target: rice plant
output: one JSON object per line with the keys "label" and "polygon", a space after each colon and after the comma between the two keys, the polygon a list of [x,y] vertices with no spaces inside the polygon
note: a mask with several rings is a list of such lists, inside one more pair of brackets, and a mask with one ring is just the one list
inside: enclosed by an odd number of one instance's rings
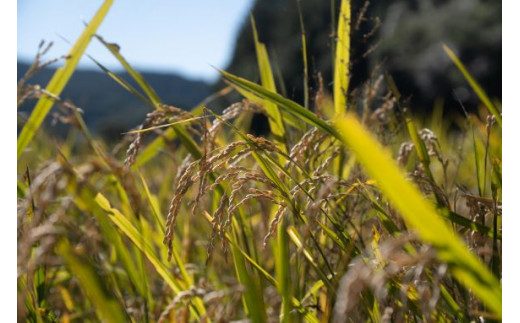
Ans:
{"label": "rice plant", "polygon": [[[107,0],[72,50],[71,55],[46,88],[29,84],[30,76],[46,64],[39,55],[31,70],[18,84],[18,106],[27,100],[38,100],[28,120],[19,120],[22,130],[18,139],[18,319],[33,322],[103,321],[108,322],[224,322],[242,320],[257,322],[341,322],[492,321],[501,319],[501,116],[499,103],[491,101],[448,47],[446,52],[482,101],[482,109],[459,120],[442,120],[442,106],[424,123],[414,117],[391,77],[377,70],[357,92],[349,89],[350,1],[343,0],[339,9],[333,93],[321,85],[304,106],[278,94],[266,46],[259,41],[252,17],[260,84],[220,71],[229,86],[187,112],[159,99],[143,77],[109,43],[95,33],[112,2]],[[153,109],[139,127],[129,130],[119,143],[111,146],[89,133],[79,107],[59,97],[90,39],[103,43],[136,81],[135,88],[99,64],[107,74]],[[53,104],[59,107],[56,120],[70,125],[71,135],[65,141],[53,141],[40,126]],[[234,90],[244,98],[217,113],[206,107],[209,101]],[[253,113],[267,116],[271,134],[260,138],[249,133]],[[448,131],[451,121],[461,130]]]}

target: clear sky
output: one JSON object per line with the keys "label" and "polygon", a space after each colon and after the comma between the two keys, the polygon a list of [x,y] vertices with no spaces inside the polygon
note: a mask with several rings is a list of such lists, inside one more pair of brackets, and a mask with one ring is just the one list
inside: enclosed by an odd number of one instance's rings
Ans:
{"label": "clear sky", "polygon": [[[116,0],[97,32],[109,42],[115,42],[120,46],[122,55],[136,68],[156,71],[175,72],[190,78],[199,78],[208,81],[215,81],[218,75],[210,65],[224,68],[231,57],[235,38],[241,25],[247,19],[253,0]],[[83,21],[89,21],[103,2],[100,0],[17,0],[17,51],[19,59],[33,60],[40,40],[54,41],[54,45],[47,57],[53,58],[67,53],[71,46],[59,37],[62,36],[73,43],[84,29]],[[87,52],[103,64],[110,68],[119,68],[119,64],[97,40],[93,39]],[[83,57],[79,67],[88,68],[97,68],[87,57]]]}

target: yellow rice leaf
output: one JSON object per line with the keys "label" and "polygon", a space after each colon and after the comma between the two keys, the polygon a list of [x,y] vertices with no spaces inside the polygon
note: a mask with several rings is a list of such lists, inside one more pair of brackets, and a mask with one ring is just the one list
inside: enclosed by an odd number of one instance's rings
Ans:
{"label": "yellow rice leaf", "polygon": [[[66,62],[64,67],[58,68],[46,88],[46,91],[59,96],[71,77],[81,57],[93,36],[105,17],[114,0],[106,0],[92,19],[69,53],[70,58]],[[54,103],[53,99],[46,96],[42,96],[37,103],[27,122],[24,126],[17,141],[17,159],[19,159],[25,149],[32,139]]]}
{"label": "yellow rice leaf", "polygon": [[354,115],[349,114],[337,119],[335,124],[339,131],[341,140],[350,148],[370,176],[376,181],[378,186],[399,212],[409,227],[415,229],[422,240],[434,246],[440,259],[447,262],[454,277],[474,292],[479,299],[500,317],[502,309],[502,296],[500,283],[491,273],[465,245],[461,239],[453,232],[437,212],[434,207],[420,192],[412,183],[406,180],[406,175],[400,170],[389,152],[384,149],[381,145],[361,124]]}
{"label": "yellow rice leaf", "polygon": [[337,39],[335,60],[334,67],[334,88],[333,86],[334,103],[336,115],[341,115],[346,111],[347,101],[347,92],[349,84],[350,43],[350,32],[351,8],[350,0],[342,0],[341,5],[341,9],[339,17],[337,32]]}

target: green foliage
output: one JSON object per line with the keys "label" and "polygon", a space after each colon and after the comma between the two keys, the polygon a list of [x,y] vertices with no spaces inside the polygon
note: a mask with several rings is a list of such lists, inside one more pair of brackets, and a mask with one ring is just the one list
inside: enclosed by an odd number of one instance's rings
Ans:
{"label": "green foliage", "polygon": [[62,256],[72,275],[78,279],[83,288],[86,292],[88,297],[93,304],[95,310],[98,314],[100,319],[107,322],[120,322],[128,320],[124,310],[107,288],[106,284],[103,283],[98,275],[96,275],[94,268],[86,261],[76,256],[67,242],[63,240],[56,248],[58,254]]}

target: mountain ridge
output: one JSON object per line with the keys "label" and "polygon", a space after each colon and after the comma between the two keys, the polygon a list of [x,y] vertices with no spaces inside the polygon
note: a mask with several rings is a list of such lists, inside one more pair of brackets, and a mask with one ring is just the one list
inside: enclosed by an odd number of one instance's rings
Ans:
{"label": "mountain ridge", "polygon": [[[87,69],[77,69],[62,93],[61,98],[72,102],[84,111],[83,116],[88,127],[96,134],[108,139],[115,139],[125,132],[141,123],[150,109],[103,72]],[[189,79],[174,73],[167,73],[139,71],[164,103],[188,110],[192,108],[212,92],[211,84],[198,80]],[[48,67],[42,69],[27,82],[45,87],[57,68]],[[27,62],[17,61],[17,77],[18,81],[23,76],[30,66]],[[19,111],[29,113],[35,105],[36,101],[30,101],[23,104]],[[47,127],[48,131],[58,135],[64,135],[66,128],[58,126],[56,127]],[[115,73],[133,85],[134,83],[128,73]]]}

